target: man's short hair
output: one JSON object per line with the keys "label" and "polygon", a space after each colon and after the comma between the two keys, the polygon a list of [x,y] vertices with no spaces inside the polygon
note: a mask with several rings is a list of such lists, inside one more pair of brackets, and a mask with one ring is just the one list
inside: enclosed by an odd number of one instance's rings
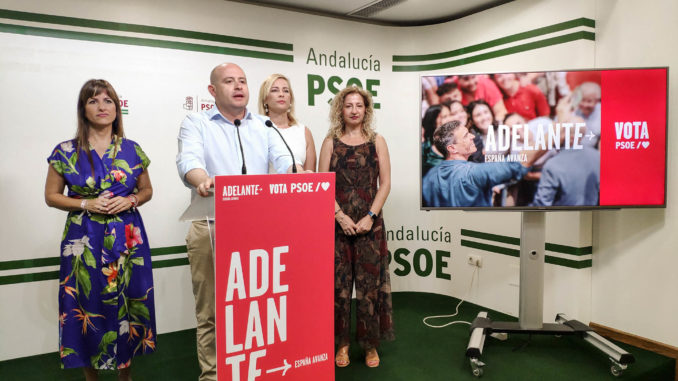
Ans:
{"label": "man's short hair", "polygon": [[436,93],[439,96],[441,96],[452,91],[456,90],[458,87],[457,83],[453,82],[444,82],[437,88]]}
{"label": "man's short hair", "polygon": [[582,96],[587,93],[594,93],[596,98],[598,101],[601,97],[601,89],[600,85],[594,82],[584,82],[574,91],[578,91]]}
{"label": "man's short hair", "polygon": [[456,129],[463,127],[459,121],[455,120],[446,123],[437,128],[434,132],[433,137],[433,145],[437,148],[439,152],[443,154],[445,158],[449,158],[449,153],[446,147],[451,144],[455,144],[456,140],[454,136]]}

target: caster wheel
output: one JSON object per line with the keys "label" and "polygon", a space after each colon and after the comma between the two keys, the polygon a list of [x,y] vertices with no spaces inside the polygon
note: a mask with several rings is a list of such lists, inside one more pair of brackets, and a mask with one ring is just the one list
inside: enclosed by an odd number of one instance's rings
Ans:
{"label": "caster wheel", "polygon": [[620,377],[623,373],[623,371],[620,367],[616,365],[612,365],[610,368],[610,371],[612,375],[616,377]]}
{"label": "caster wheel", "polygon": [[473,377],[474,376],[478,378],[482,376],[483,374],[483,366],[485,365],[483,362],[476,358],[472,358],[470,359],[470,363],[472,370]]}

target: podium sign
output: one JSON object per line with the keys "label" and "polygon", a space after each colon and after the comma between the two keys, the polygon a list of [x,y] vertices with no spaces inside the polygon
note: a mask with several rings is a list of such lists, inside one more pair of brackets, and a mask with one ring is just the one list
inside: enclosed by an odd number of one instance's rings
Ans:
{"label": "podium sign", "polygon": [[334,348],[333,320],[334,298],[334,173],[308,174],[223,176],[216,177],[215,190],[215,272],[217,373],[219,380],[334,380],[333,352]]}

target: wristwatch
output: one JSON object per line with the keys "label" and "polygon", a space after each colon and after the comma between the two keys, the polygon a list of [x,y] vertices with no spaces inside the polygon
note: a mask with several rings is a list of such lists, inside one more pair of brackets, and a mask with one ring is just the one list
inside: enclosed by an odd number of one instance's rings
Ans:
{"label": "wristwatch", "polygon": [[370,210],[369,212],[368,210],[368,215],[374,220],[376,220],[378,216]]}

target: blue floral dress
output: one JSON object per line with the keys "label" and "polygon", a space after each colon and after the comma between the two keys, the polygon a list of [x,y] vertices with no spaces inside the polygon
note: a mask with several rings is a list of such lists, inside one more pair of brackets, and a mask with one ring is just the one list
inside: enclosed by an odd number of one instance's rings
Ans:
{"label": "blue floral dress", "polygon": [[[59,301],[59,350],[63,368],[90,367],[97,369],[117,369],[129,367],[133,356],[155,351],[156,337],[152,268],[149,244],[140,214],[136,208],[114,215],[109,215],[75,211],[69,212],[61,242]],[[148,166],[150,161],[137,143],[127,139],[114,137],[102,158],[91,148],[92,167],[84,149],[78,154],[74,140],[63,142],[56,146],[47,162],[65,179],[69,197],[93,199],[106,190],[112,192],[114,196],[127,196],[135,191],[137,178]]]}

